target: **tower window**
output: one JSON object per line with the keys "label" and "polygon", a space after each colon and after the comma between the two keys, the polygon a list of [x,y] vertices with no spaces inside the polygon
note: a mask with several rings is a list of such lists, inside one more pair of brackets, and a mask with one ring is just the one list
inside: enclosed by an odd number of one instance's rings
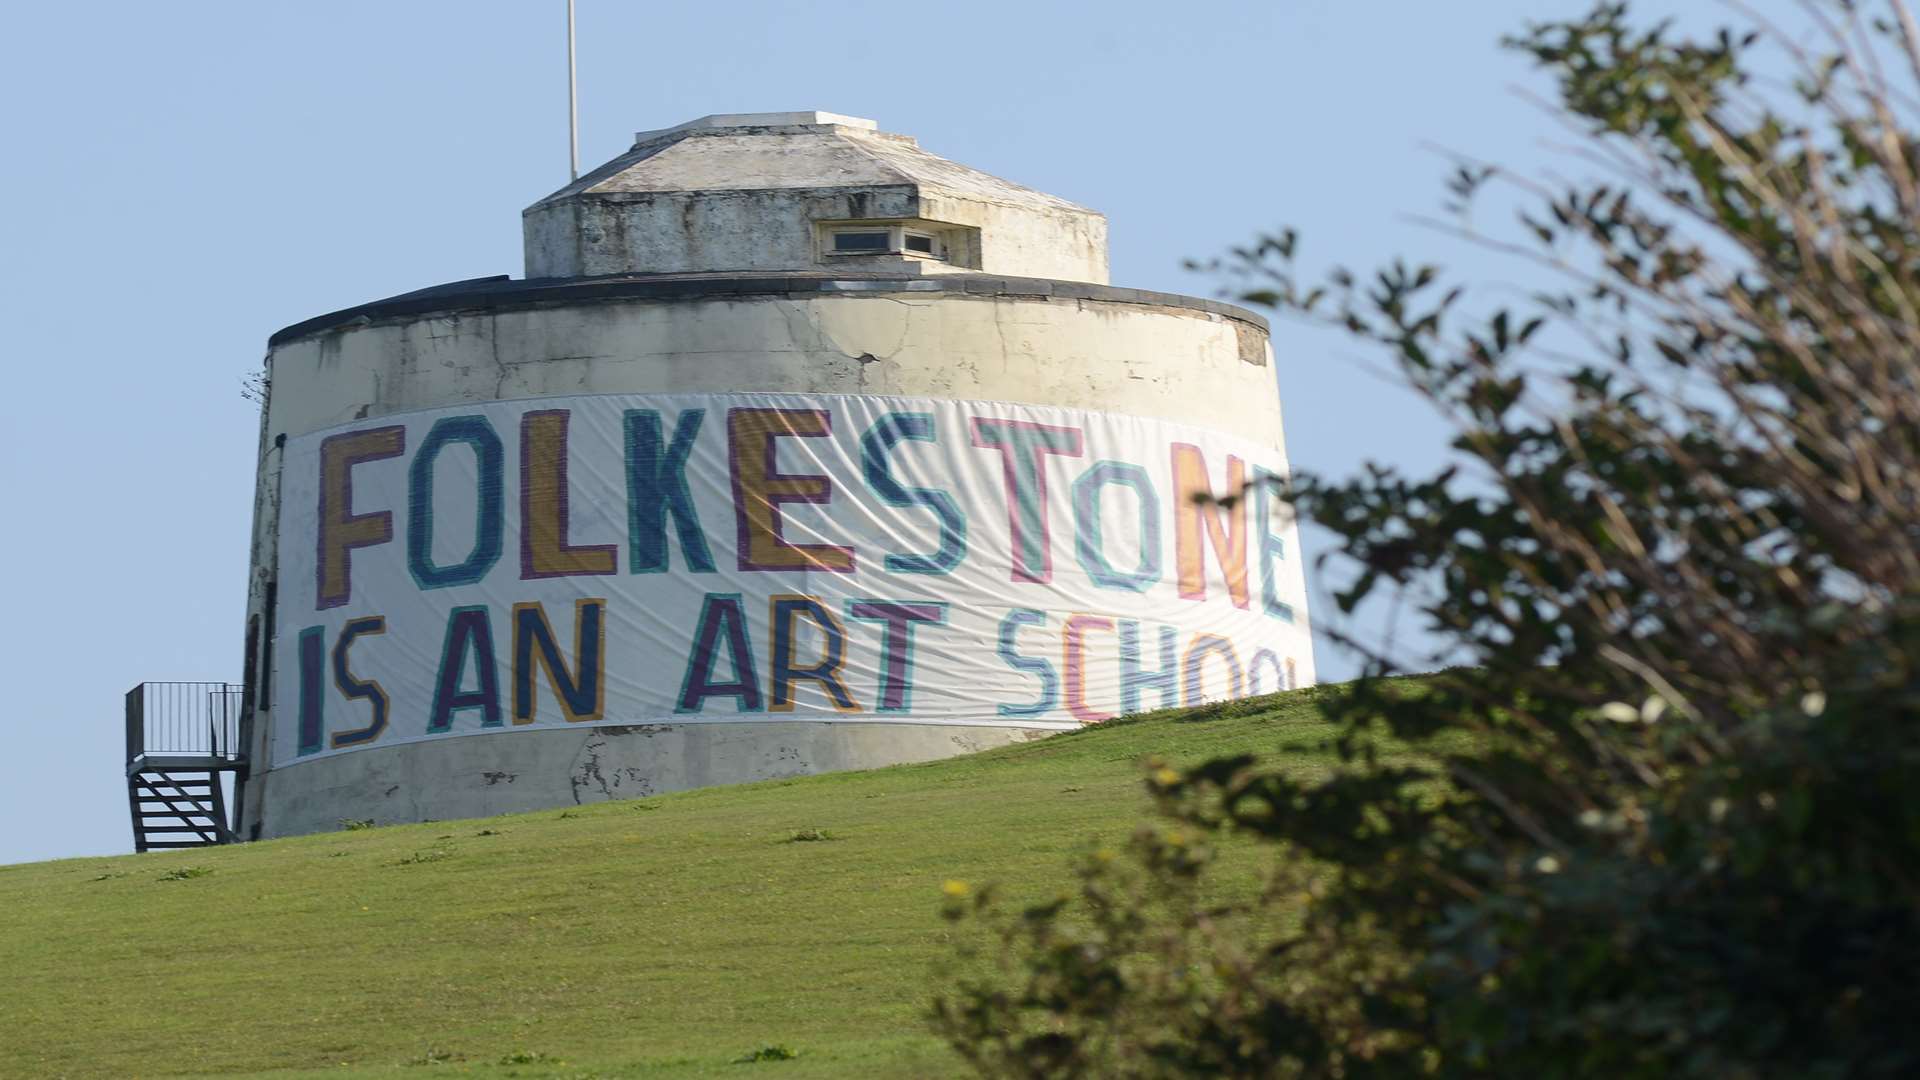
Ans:
{"label": "tower window", "polygon": [[845,230],[835,232],[832,237],[833,251],[837,253],[868,254],[889,252],[892,248],[890,230]]}
{"label": "tower window", "polygon": [[947,247],[938,231],[915,231],[903,224],[874,224],[870,225],[833,227],[826,230],[825,248],[827,254],[855,256],[866,255],[899,255],[942,260],[948,259]]}

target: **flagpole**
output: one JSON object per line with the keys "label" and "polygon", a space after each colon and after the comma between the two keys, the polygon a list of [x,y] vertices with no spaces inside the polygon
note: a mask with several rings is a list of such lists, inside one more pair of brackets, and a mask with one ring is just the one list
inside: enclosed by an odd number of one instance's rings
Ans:
{"label": "flagpole", "polygon": [[577,180],[579,176],[579,156],[577,88],[575,44],[575,0],[567,0],[567,43],[569,112],[570,180]]}

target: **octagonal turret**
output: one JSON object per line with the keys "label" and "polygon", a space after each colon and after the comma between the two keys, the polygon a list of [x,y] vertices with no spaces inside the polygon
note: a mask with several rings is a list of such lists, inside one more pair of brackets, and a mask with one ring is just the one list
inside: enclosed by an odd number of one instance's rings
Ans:
{"label": "octagonal turret", "polygon": [[1100,213],[927,153],[911,137],[881,132],[874,121],[822,112],[712,115],[664,130],[639,132],[631,149],[528,208],[522,213],[528,278],[568,278],[620,274],[793,271],[911,276],[960,272],[1107,283],[1106,219]]}

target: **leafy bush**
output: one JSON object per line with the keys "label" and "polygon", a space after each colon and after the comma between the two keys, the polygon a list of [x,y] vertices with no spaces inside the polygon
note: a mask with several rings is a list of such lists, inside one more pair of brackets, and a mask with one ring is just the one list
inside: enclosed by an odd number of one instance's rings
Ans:
{"label": "leafy bush", "polygon": [[[1311,286],[1296,271],[1294,234],[1280,233],[1216,263],[1242,299],[1336,327],[1379,350],[1455,425],[1461,464],[1424,479],[1377,467],[1348,482],[1297,476],[1286,494],[1341,542],[1330,574],[1343,612],[1388,594],[1420,614],[1441,645],[1429,655],[1398,658],[1336,633],[1368,658],[1367,677],[1323,705],[1341,727],[1342,769],[1307,782],[1246,757],[1150,771],[1167,824],[1138,838],[1128,857],[1082,866],[1078,894],[1023,910],[950,886],[947,912],[997,929],[999,951],[935,1002],[935,1025],[983,1074],[1015,1076],[1905,1076],[1920,1073],[1908,972],[1920,965],[1920,178],[1920,30],[1907,7],[1814,2],[1807,34],[1756,25],[1697,40],[1634,24],[1621,3],[1530,28],[1507,43],[1547,70],[1601,180],[1549,183],[1463,163],[1451,188],[1462,211],[1493,189],[1517,193],[1519,240],[1484,241],[1530,261],[1541,290],[1522,303],[1479,313],[1438,268],[1397,263],[1366,279],[1342,270]],[[1213,899],[1206,838],[1226,831],[1269,844],[1280,866],[1257,894]],[[1468,658],[1411,694],[1386,674]]]}

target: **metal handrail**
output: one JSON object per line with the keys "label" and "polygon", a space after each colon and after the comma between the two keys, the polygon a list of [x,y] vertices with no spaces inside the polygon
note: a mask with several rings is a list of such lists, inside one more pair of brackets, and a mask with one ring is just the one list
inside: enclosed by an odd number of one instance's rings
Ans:
{"label": "metal handrail", "polygon": [[237,684],[207,681],[149,681],[137,685],[126,694],[126,748],[129,767],[142,757],[182,757],[237,762],[245,759],[240,741],[241,687]]}

